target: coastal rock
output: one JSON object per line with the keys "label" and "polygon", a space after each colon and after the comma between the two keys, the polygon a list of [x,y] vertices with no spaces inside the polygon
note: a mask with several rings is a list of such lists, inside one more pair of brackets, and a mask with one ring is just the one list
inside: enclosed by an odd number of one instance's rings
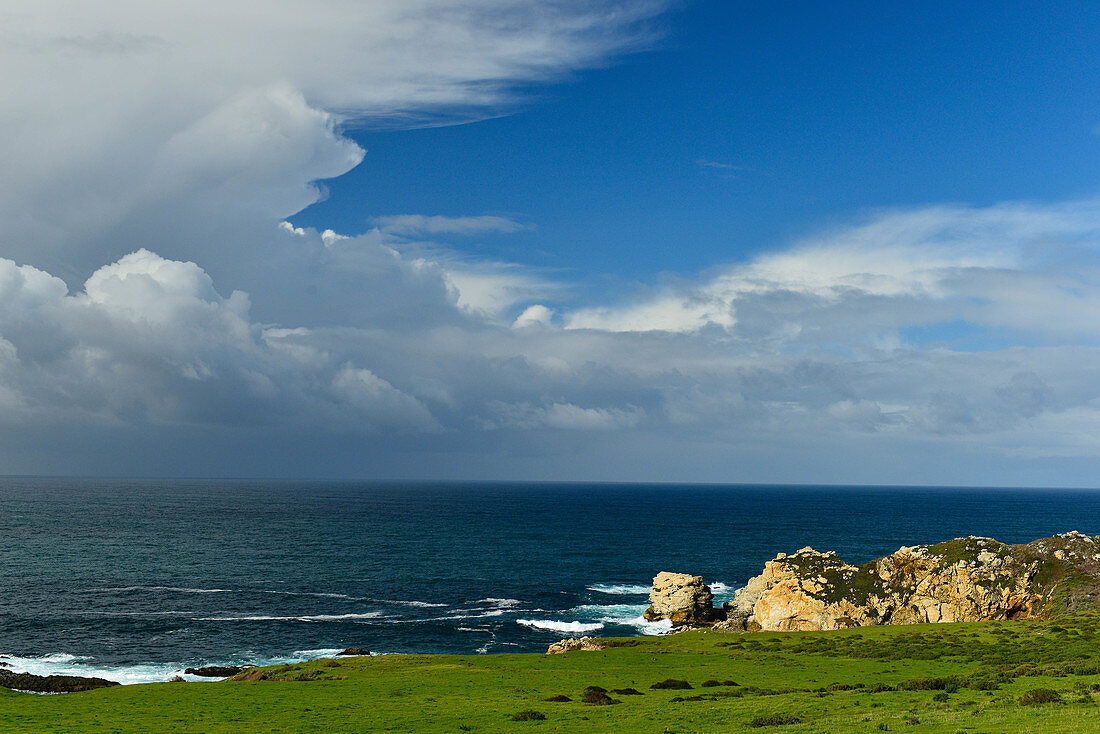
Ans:
{"label": "coastal rock", "polygon": [[650,594],[651,605],[644,613],[645,619],[652,621],[664,619],[670,620],[674,627],[710,625],[721,618],[713,607],[713,595],[710,588],[703,583],[702,577],[679,573],[661,572],[654,579]]}
{"label": "coastal rock", "polygon": [[349,647],[338,653],[337,656],[369,656],[371,652],[359,647]]}
{"label": "coastal rock", "polygon": [[604,645],[596,639],[588,637],[584,637],[577,639],[565,639],[552,644],[548,647],[547,654],[558,654],[577,651],[599,651],[605,649]]}
{"label": "coastal rock", "polygon": [[224,678],[239,674],[243,671],[252,666],[208,666],[196,668],[186,668],[183,673],[202,677],[209,677]]}
{"label": "coastal rock", "polygon": [[38,693],[64,693],[84,691],[107,687],[118,686],[118,682],[98,678],[88,677],[54,675],[48,676],[39,676],[24,672],[16,673],[7,669],[0,669],[0,687],[16,690]]}
{"label": "coastal rock", "polygon": [[882,624],[907,624],[1043,617],[1097,607],[1100,600],[1100,539],[1073,532],[1020,545],[1010,545],[988,538],[966,537],[932,545],[904,547],[889,555],[861,565],[849,565],[832,552],[820,552],[808,547],[789,555],[783,553],[765,564],[763,572],[749,581],[725,607],[727,620],[717,628],[744,631],[768,630],[781,631],[826,630]]}

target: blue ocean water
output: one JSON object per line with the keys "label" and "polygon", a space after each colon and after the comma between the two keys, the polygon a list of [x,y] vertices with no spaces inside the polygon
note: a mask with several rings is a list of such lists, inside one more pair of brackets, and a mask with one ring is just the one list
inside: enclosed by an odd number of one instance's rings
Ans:
{"label": "blue ocean water", "polygon": [[356,645],[380,653],[440,652],[477,653],[539,651],[563,636],[658,634],[665,628],[641,620],[651,577],[663,569],[704,575],[721,602],[777,554],[808,546],[835,550],[849,562],[863,562],[903,546],[974,534],[1019,543],[1073,529],[1100,535],[1100,491],[1066,490],[481,483],[363,483],[34,479],[0,479],[0,652],[14,668],[43,673],[95,674],[125,682],[162,680],[190,665],[299,660]]}

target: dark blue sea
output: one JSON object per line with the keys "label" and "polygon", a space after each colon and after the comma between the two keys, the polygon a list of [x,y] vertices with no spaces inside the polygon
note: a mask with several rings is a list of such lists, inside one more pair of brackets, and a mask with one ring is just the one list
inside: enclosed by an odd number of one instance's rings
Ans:
{"label": "dark blue sea", "polygon": [[0,653],[16,670],[93,674],[125,682],[164,680],[189,665],[295,661],[357,646],[379,653],[476,653],[537,652],[564,636],[661,634],[666,628],[641,619],[651,578],[662,569],[703,575],[721,602],[778,553],[806,546],[835,550],[849,562],[863,562],[908,545],[978,534],[1017,544],[1068,530],[1100,535],[1100,491],[1071,490],[481,483],[362,483],[33,479],[0,478]]}

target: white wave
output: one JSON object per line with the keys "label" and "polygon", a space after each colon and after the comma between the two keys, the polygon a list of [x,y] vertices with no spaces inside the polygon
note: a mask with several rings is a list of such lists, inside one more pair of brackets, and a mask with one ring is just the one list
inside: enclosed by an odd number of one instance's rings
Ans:
{"label": "white wave", "polygon": [[[505,615],[505,610],[498,610],[492,610],[476,612],[450,614],[440,617],[431,618],[423,621],[444,621],[491,618]],[[409,620],[415,622],[421,620]]]}
{"label": "white wave", "polygon": [[201,617],[194,621],[222,621],[226,622],[245,621],[301,621],[305,622],[336,621],[354,619],[377,619],[382,617],[381,613],[375,612],[368,612],[364,613],[330,614],[283,616],[269,616],[265,615],[243,616]]}
{"label": "white wave", "polygon": [[672,624],[670,620],[664,619],[653,621],[647,620],[644,616],[640,616],[626,620],[621,623],[634,627],[644,634],[649,636],[666,634],[672,630]]}
{"label": "white wave", "polygon": [[179,593],[192,593],[196,594],[219,593],[234,593],[238,590],[217,588],[200,588],[165,586],[142,586],[115,587],[101,587],[86,589],[86,591],[120,592],[139,591],[165,591]]}
{"label": "white wave", "polygon": [[10,671],[25,672],[40,676],[67,675],[102,678],[125,685],[164,682],[176,676],[195,682],[211,682],[219,679],[188,675],[183,672],[185,668],[209,665],[251,665],[266,666],[298,663],[306,660],[333,657],[344,648],[298,649],[287,656],[261,657],[251,653],[214,660],[191,661],[185,664],[178,662],[142,662],[120,666],[107,666],[94,663],[91,657],[59,653],[36,657],[2,656],[0,660],[10,665]]}
{"label": "white wave", "polygon": [[648,605],[626,604],[615,605],[582,605],[569,610],[568,614],[574,615],[583,619],[592,619],[607,624],[632,627],[645,635],[658,635],[667,633],[672,627],[671,622],[667,620],[649,621],[642,615]]}
{"label": "white wave", "polygon": [[435,603],[412,600],[399,600],[377,599],[370,600],[379,603],[398,605],[420,608],[436,608],[447,607],[449,604],[441,603]]}
{"label": "white wave", "polygon": [[723,582],[715,581],[708,585],[713,593],[719,594],[730,593],[736,590]]}
{"label": "white wave", "polygon": [[582,618],[590,618],[605,622],[618,623],[641,615],[648,606],[644,604],[614,604],[612,605],[583,605],[575,607],[565,613]]}
{"label": "white wave", "polygon": [[246,591],[241,593],[255,593],[273,595],[296,596],[301,596],[323,598],[331,598],[352,601],[368,601],[370,600],[362,597],[353,597],[345,594],[322,592],[301,592],[270,590],[253,590],[250,592]]}
{"label": "white wave", "polygon": [[625,584],[596,584],[586,587],[589,590],[611,595],[647,595],[650,591],[650,587],[645,585]]}
{"label": "white wave", "polygon": [[307,659],[330,658],[335,656],[347,648],[323,648],[319,649],[296,650],[291,654],[297,659]]}
{"label": "white wave", "polygon": [[504,608],[509,608],[523,604],[520,600],[508,598],[494,598],[490,597],[478,600],[477,604],[488,604]]}
{"label": "white wave", "polygon": [[[90,663],[88,657],[63,654],[54,654],[38,657],[23,657],[13,656],[5,657],[2,661],[11,665],[10,670],[17,672],[25,672],[40,676],[65,675],[102,678],[124,684],[148,683],[165,681],[175,675],[182,675],[183,668],[178,663],[139,663],[127,666],[109,667]],[[188,679],[202,680],[193,676],[183,676]]]}
{"label": "white wave", "polygon": [[548,630],[558,632],[578,633],[593,632],[601,629],[605,626],[602,622],[589,623],[585,623],[577,621],[570,622],[566,622],[551,620],[535,620],[517,619],[518,624],[538,629]]}

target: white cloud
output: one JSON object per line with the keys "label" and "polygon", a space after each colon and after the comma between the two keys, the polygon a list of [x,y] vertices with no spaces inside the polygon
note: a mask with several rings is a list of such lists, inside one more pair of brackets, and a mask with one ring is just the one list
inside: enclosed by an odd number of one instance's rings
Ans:
{"label": "white cloud", "polygon": [[[168,257],[195,260],[218,273],[244,269],[263,240],[262,229],[318,199],[313,180],[339,175],[359,162],[363,152],[339,132],[343,123],[406,124],[462,119],[495,112],[515,100],[515,83],[549,80],[651,41],[647,24],[667,3],[609,0],[530,3],[519,0],[373,0],[369,2],[277,0],[199,0],[179,4],[112,0],[90,0],[77,6],[65,0],[9,0],[0,11],[0,64],[7,80],[0,91],[0,156],[6,172],[0,183],[0,216],[9,235],[0,254],[59,272],[70,282],[146,243]],[[429,217],[425,227],[446,225]]]}
{"label": "white cloud", "polygon": [[382,231],[398,235],[436,235],[453,234],[466,236],[487,233],[513,233],[526,229],[523,225],[509,218],[489,215],[457,217],[404,214],[379,217],[375,218],[374,223]]}
{"label": "white cloud", "polygon": [[877,336],[876,331],[962,319],[982,326],[1029,330],[1048,335],[1097,333],[1097,322],[1087,316],[1097,303],[1100,266],[1100,209],[1093,200],[1054,206],[1007,204],[981,209],[942,207],[879,214],[867,222],[803,242],[789,250],[761,255],[751,261],[722,268],[705,280],[661,291],[657,295],[631,303],[577,310],[567,320],[567,327],[630,331],[694,332],[710,325],[757,340],[766,335],[777,343],[821,339],[826,331],[848,332],[842,338]]}

